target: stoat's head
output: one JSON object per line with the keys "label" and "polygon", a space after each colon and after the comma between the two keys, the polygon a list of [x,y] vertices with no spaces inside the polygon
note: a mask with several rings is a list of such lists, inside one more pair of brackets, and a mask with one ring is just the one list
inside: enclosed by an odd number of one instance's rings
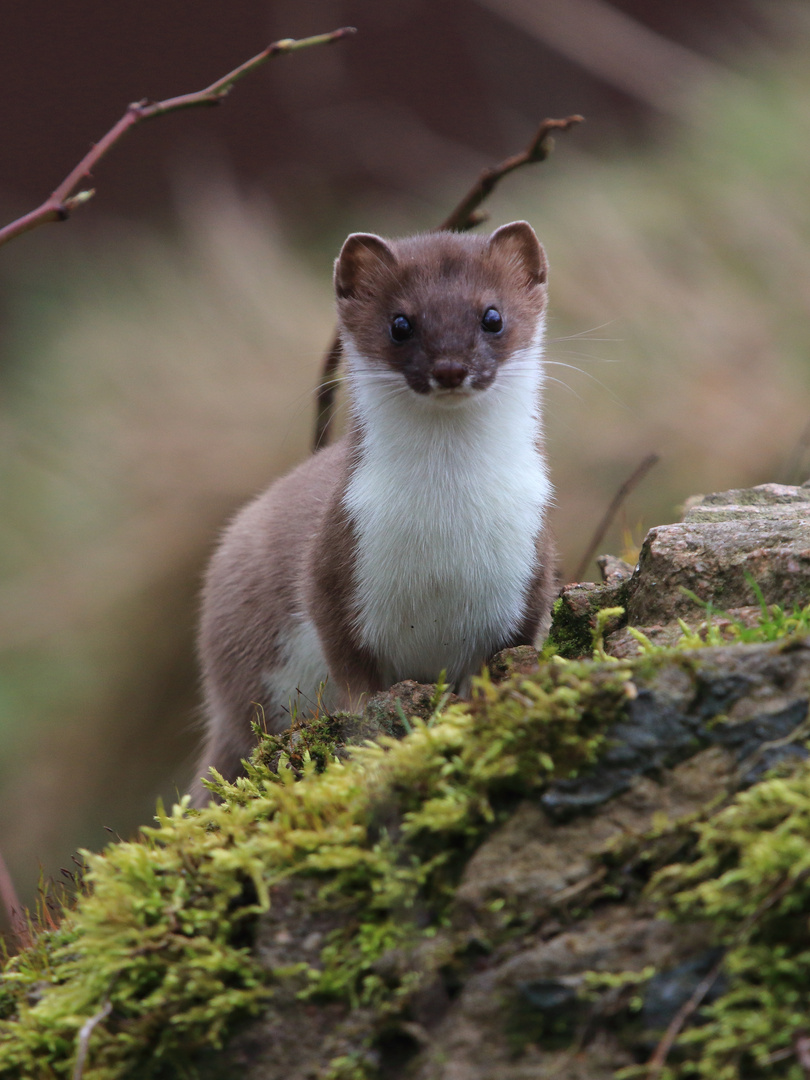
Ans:
{"label": "stoat's head", "polygon": [[341,330],[345,343],[368,364],[401,375],[413,392],[440,400],[459,402],[489,388],[512,357],[537,341],[546,304],[547,261],[542,247],[529,223],[519,221],[503,226],[487,237],[440,232],[390,242],[372,234],[350,234],[335,264],[335,281]]}

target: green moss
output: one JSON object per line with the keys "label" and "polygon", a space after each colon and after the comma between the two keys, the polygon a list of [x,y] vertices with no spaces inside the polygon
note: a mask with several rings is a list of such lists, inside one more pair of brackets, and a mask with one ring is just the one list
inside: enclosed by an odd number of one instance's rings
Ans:
{"label": "green moss", "polygon": [[[676,651],[736,644],[758,644],[802,639],[810,635],[810,604],[802,608],[795,604],[790,611],[777,604],[768,605],[760,598],[760,612],[754,624],[750,625],[709,603],[703,601],[688,590],[684,590],[703,611],[705,616],[698,626],[692,628],[682,619],[677,620],[681,633],[675,644],[657,644],[636,627],[628,626],[627,631],[635,639],[643,656],[654,657],[674,656]],[[611,607],[597,610],[589,617],[594,651],[604,657],[603,638],[606,629],[609,634],[616,626],[617,613],[624,609]],[[580,647],[582,639],[569,636],[564,639],[566,656],[576,640],[576,647]],[[552,655],[558,640],[550,637],[544,655]]]}
{"label": "green moss", "polygon": [[560,596],[555,602],[552,611],[552,624],[542,654],[545,659],[556,655],[566,658],[575,658],[587,655],[591,652],[592,628],[580,618],[576,616]]}
{"label": "green moss", "polygon": [[[0,983],[0,1075],[12,1079],[71,1076],[85,1023],[96,1018],[83,1071],[84,1080],[193,1076],[194,1053],[223,1044],[240,1019],[267,1008],[334,1002],[352,1018],[351,1036],[337,1041],[324,1077],[364,1080],[376,1075],[379,1046],[439,973],[466,972],[468,940],[449,925],[455,890],[471,856],[521,798],[590,767],[606,744],[610,726],[625,715],[630,675],[672,660],[661,653],[632,663],[556,660],[499,684],[482,678],[471,702],[441,709],[439,694],[427,719],[411,719],[401,741],[386,734],[346,750],[346,739],[363,739],[381,727],[355,717],[320,717],[279,737],[264,737],[244,779],[213,784],[222,802],[197,813],[181,803],[131,843],[112,844],[102,855],[87,855],[90,889],[56,931],[39,933],[32,947],[7,962]],[[810,960],[806,913],[810,910],[810,768],[791,777],[767,780],[724,809],[708,806],[696,820],[661,823],[645,837],[631,836],[604,854],[605,873],[581,901],[586,907],[636,896],[656,871],[655,898],[674,918],[713,920],[718,938],[729,946],[730,991],[708,1009],[708,1023],[681,1036],[677,1076],[716,1074],[719,1080],[775,1080],[797,1033]],[[275,914],[282,926],[297,925],[296,911],[312,917],[322,939],[311,960],[282,967],[254,948],[255,920]],[[547,1031],[519,1025],[521,1043],[568,1037],[571,1022],[566,1013]],[[492,930],[496,944],[511,932],[508,918]],[[617,613],[602,612],[591,633]],[[609,974],[599,976],[612,994]]]}
{"label": "green moss", "polygon": [[254,725],[254,731],[260,746],[248,768],[248,776],[262,778],[265,769],[277,774],[280,761],[284,761],[285,767],[292,769],[297,779],[302,776],[305,762],[311,761],[317,772],[322,772],[331,761],[348,756],[345,748],[347,744],[370,736],[374,733],[364,729],[359,718],[345,714],[330,715],[321,713],[306,720],[296,719],[290,728],[277,735],[265,735],[258,724]]}
{"label": "green moss", "polygon": [[703,1010],[704,1024],[684,1032],[677,1048],[683,1060],[669,1075],[710,1077],[721,1080],[804,1080],[805,1074],[797,1057],[796,1040],[807,1032],[807,997],[810,969],[810,766],[803,765],[790,777],[774,777],[739,795],[731,805],[696,827],[697,847],[694,860],[662,869],[653,883],[653,894],[662,900],[671,917],[685,921],[710,920],[720,943],[728,947],[724,968],[729,989]]}
{"label": "green moss", "polygon": [[322,1080],[369,1080],[377,1071],[364,1052],[360,1051],[349,1055],[342,1055],[332,1060]]}
{"label": "green moss", "polygon": [[[8,962],[0,983],[0,1075],[10,1078],[72,1075],[82,1024],[111,1007],[92,1032],[84,1080],[188,1075],[190,1055],[200,1048],[220,1045],[238,1019],[260,1009],[275,993],[333,999],[386,1013],[401,1007],[430,971],[447,960],[439,946],[430,956],[432,937],[445,921],[455,886],[469,856],[522,795],[542,789],[552,778],[571,776],[595,761],[609,726],[624,714],[629,671],[620,665],[546,664],[535,677],[517,677],[498,686],[481,679],[471,704],[451,706],[430,722],[414,720],[411,733],[399,742],[388,736],[355,748],[345,763],[335,759],[330,733],[316,728],[308,745],[283,748],[271,739],[254,757],[247,778],[214,785],[223,802],[196,813],[183,801],[134,842],[113,844],[101,855],[86,854],[90,888],[60,931],[40,934],[36,947]],[[252,950],[252,922],[268,908],[271,890],[288,880],[317,884],[317,905],[341,915],[310,970],[264,970]],[[356,1062],[347,1061],[335,1075],[353,1076]],[[383,956],[400,958],[381,967]]]}
{"label": "green moss", "polygon": [[[668,636],[668,644],[657,644],[636,627],[627,626],[628,633],[635,639],[644,655],[672,655],[674,649],[689,649],[720,645],[764,643],[810,635],[810,604],[787,609],[778,604],[767,604],[758,585],[749,573],[745,577],[760,608],[755,624],[750,625],[686,589],[681,590],[702,611],[703,617],[696,628],[681,619],[676,620],[682,632],[676,641],[674,634]],[[553,606],[550,632],[541,655],[547,660],[556,655],[566,658],[579,658],[595,654],[604,659],[604,640],[628,623],[625,615],[629,597],[629,584],[627,580],[618,586],[586,584],[569,587]]]}
{"label": "green moss", "polygon": [[[721,797],[692,818],[663,822],[643,837],[627,837],[602,859],[608,869],[601,896],[610,888],[613,868],[619,871],[627,900],[627,880],[652,878],[645,895],[657,903],[659,915],[689,925],[701,923],[709,927],[713,941],[726,949],[719,983],[722,993],[697,1012],[698,1025],[684,1024],[660,1080],[686,1080],[697,1077],[715,1080],[805,1080],[796,1042],[807,1034],[807,1003],[810,969],[810,763],[803,763],[788,776],[774,775],[728,801]],[[627,974],[599,972],[586,973],[585,993],[603,1008],[614,984],[624,983]],[[620,1070],[616,1080],[648,1080],[646,1064]],[[645,980],[654,972],[650,968],[631,977],[640,983],[635,1006],[642,1004]],[[609,1003],[609,1014],[615,1015],[615,1003]]]}
{"label": "green moss", "polygon": [[679,620],[683,632],[678,646],[688,648],[736,643],[743,644],[771,642],[788,637],[803,637],[810,634],[810,604],[804,607],[795,604],[791,610],[786,610],[779,604],[767,605],[757,584],[749,577],[749,582],[758,600],[760,612],[754,625],[748,625],[706,602],[687,590],[683,590],[705,613],[705,620],[697,630],[691,630],[683,621]]}
{"label": "green moss", "polygon": [[541,656],[547,659],[557,655],[567,659],[574,659],[592,655],[601,648],[603,636],[620,628],[624,623],[625,609],[623,605],[626,592],[625,583],[617,587],[593,586],[587,583],[576,587],[557,599],[552,609],[552,624]]}

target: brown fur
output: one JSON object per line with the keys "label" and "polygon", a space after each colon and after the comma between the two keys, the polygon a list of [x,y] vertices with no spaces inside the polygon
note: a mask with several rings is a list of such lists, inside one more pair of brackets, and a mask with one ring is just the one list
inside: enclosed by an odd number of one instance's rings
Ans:
{"label": "brown fur", "polygon": [[[426,394],[429,389],[428,377],[438,359],[455,358],[472,370],[474,387],[480,390],[493,383],[499,364],[515,350],[528,346],[538,309],[538,293],[544,307],[547,270],[545,256],[534,235],[513,227],[525,223],[515,223],[498,231],[498,241],[491,246],[487,237],[442,233],[430,236],[430,247],[426,252],[424,236],[411,237],[387,246],[377,237],[360,234],[347,239],[337,264],[336,285],[341,326],[350,333],[361,352],[402,373],[413,390]],[[503,333],[480,341],[480,312],[491,306],[510,309]],[[405,315],[419,326],[420,335],[404,345],[393,342],[387,330],[391,320],[397,314]],[[441,304],[436,303],[437,290],[441,291]]]}
{"label": "brown fur", "polygon": [[[243,509],[227,529],[209,567],[203,589],[199,649],[203,664],[204,687],[208,710],[208,722],[201,762],[203,770],[212,764],[230,780],[241,772],[241,761],[256,745],[250,724],[267,704],[262,684],[262,672],[277,660],[285,621],[307,603],[301,585],[311,565],[315,544],[332,499],[336,499],[346,456],[346,444],[344,440],[310,458]],[[206,790],[199,788],[196,795],[204,799]]]}
{"label": "brown fur", "polygon": [[[250,722],[264,711],[267,729],[278,732],[290,722],[269,699],[265,679],[283,660],[285,643],[297,616],[307,615],[315,624],[328,667],[330,683],[342,707],[356,707],[362,695],[384,688],[376,659],[358,640],[354,577],[354,526],[342,499],[363,446],[356,422],[342,441],[315,454],[246,507],[229,526],[209,568],[204,587],[199,642],[208,715],[205,741],[198,772],[213,764],[227,779],[234,779],[255,743]],[[496,378],[499,366],[514,350],[528,346],[537,314],[545,304],[546,257],[528,225],[517,222],[498,231],[492,239],[448,234],[406,239],[391,244],[363,233],[349,238],[336,265],[335,280],[341,326],[367,358],[401,375],[416,394],[428,394],[433,385],[455,387],[462,371],[474,389],[484,389]],[[504,645],[529,643],[547,627],[554,588],[554,551],[546,527],[537,538],[537,560],[526,600],[524,622]],[[396,315],[404,315],[420,329],[413,339],[400,344],[392,341],[388,328]],[[481,312],[492,306],[504,312],[504,331],[497,335],[481,334]],[[198,806],[208,795],[197,781],[192,797]]]}

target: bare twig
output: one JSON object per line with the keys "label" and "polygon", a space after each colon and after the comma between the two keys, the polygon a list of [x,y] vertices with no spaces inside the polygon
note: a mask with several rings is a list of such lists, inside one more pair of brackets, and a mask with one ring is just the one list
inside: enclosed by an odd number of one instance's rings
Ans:
{"label": "bare twig", "polygon": [[593,535],[592,539],[577,568],[574,577],[575,582],[581,580],[623,502],[641,481],[650,469],[658,462],[659,458],[658,454],[651,454],[644,458],[628,479],[618,489]]}
{"label": "bare twig", "polygon": [[804,1077],[810,1079],[810,1038],[805,1033],[796,1036],[794,1044],[795,1054],[803,1073]]}
{"label": "bare twig", "polygon": [[[660,1075],[670,1051],[689,1017],[698,1009],[719,976],[726,958],[725,953],[698,985],[690,998],[681,1008],[670,1023],[665,1033],[648,1063],[646,1080],[655,1080]],[[730,947],[735,947],[745,938],[765,914],[785,897],[793,888],[810,877],[810,867],[794,877],[786,877],[769,893],[752,914],[743,922],[734,935]],[[796,1050],[797,1054],[801,1051],[797,1039]]]}
{"label": "bare twig", "polygon": [[86,1060],[89,1048],[89,1042],[93,1031],[97,1025],[109,1016],[112,1010],[112,1003],[108,999],[101,1010],[85,1022],[81,1028],[78,1037],[77,1053],[72,1080],[82,1080]]}
{"label": "bare twig", "polygon": [[146,99],[130,104],[122,117],[92,148],[41,206],[0,229],[0,246],[22,234],[46,223],[66,220],[72,212],[90,200],[94,194],[94,189],[86,188],[75,193],[75,189],[90,176],[94,167],[121,138],[126,132],[139,123],[180,110],[202,106],[216,106],[226,98],[237,82],[275,56],[299,51],[312,46],[333,43],[355,32],[353,27],[345,27],[332,32],[301,39],[284,39],[273,43],[261,52],[203,90],[152,103]]}
{"label": "bare twig", "polygon": [[810,423],[808,423],[802,431],[796,443],[789,456],[784,469],[784,484],[800,484],[808,477],[801,474],[799,470],[806,467],[808,447],[810,449]]}
{"label": "bare twig", "polygon": [[563,119],[547,119],[542,122],[530,143],[524,150],[483,171],[474,185],[450,214],[435,231],[467,231],[486,220],[486,215],[482,215],[479,208],[502,178],[524,165],[544,161],[553,150],[554,144],[552,136],[554,132],[564,132],[585,120],[581,115],[573,115]]}
{"label": "bare twig", "polygon": [[664,1066],[668,1055],[674,1043],[688,1019],[700,1006],[720,974],[725,960],[725,953],[715,964],[698,985],[691,996],[678,1011],[665,1032],[647,1066],[648,1070],[646,1080],[654,1080],[660,1073]]}
{"label": "bare twig", "polygon": [[744,778],[760,763],[770,751],[794,744],[805,745],[810,731],[810,717],[808,717],[787,735],[781,738],[761,743],[750,755],[737,765],[735,772],[736,783],[741,787],[745,786]]}
{"label": "bare twig", "polygon": [[342,353],[341,340],[336,332],[324,359],[316,399],[316,413],[313,449],[317,450],[328,441],[329,434],[328,429],[334,415],[334,403],[337,371],[339,367]]}
{"label": "bare twig", "polygon": [[770,1065],[795,1057],[797,1052],[795,1046],[790,1046],[774,1052],[764,1059],[763,1064]]}
{"label": "bare twig", "polygon": [[0,850],[0,900],[12,930],[16,933],[23,921],[23,910],[18,899],[12,878]]}
{"label": "bare twig", "polygon": [[[525,165],[544,161],[554,148],[553,133],[566,131],[574,125],[584,122],[584,118],[578,114],[562,119],[547,119],[543,121],[527,147],[522,151],[505,159],[495,166],[483,170],[476,182],[454,209],[434,231],[468,231],[487,219],[488,215],[479,209],[503,177]],[[317,408],[313,444],[313,449],[317,450],[328,442],[328,429],[334,413],[335,377],[341,360],[341,345],[339,337],[335,334],[324,358],[317,394]]]}

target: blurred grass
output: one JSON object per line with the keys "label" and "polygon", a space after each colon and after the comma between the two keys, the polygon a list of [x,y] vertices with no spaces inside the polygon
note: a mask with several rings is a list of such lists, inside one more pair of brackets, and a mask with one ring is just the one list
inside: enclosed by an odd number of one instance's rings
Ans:
{"label": "blurred grass", "polygon": [[696,96],[692,121],[661,148],[614,162],[572,160],[566,147],[565,170],[531,191],[526,176],[511,208],[536,221],[550,255],[552,295],[549,359],[581,366],[582,374],[551,367],[550,375],[563,377],[576,394],[551,386],[547,411],[551,455],[560,502],[557,523],[569,570],[583,547],[596,511],[647,453],[657,451],[662,458],[613,530],[610,547],[618,551],[625,523],[633,532],[677,517],[680,503],[690,494],[769,481],[800,483],[810,476],[806,442],[810,408],[810,75],[804,52],[725,87],[706,88]]}
{"label": "blurred grass", "polygon": [[[337,243],[305,256],[292,252],[266,211],[221,188],[186,204],[175,236],[137,235],[118,225],[88,247],[60,240],[57,263],[17,256],[0,269],[8,313],[0,387],[0,841],[21,893],[30,899],[40,860],[51,874],[79,843],[97,847],[104,839],[103,824],[126,834],[149,816],[157,793],[170,799],[190,778],[196,681],[192,642],[198,578],[219,528],[232,509],[307,452],[318,367],[333,324],[329,272]],[[663,459],[628,503],[604,547],[616,552],[639,543],[647,526],[677,518],[679,504],[690,494],[774,480],[800,483],[810,472],[806,435],[810,413],[810,81],[804,24],[793,55],[750,58],[747,72],[723,86],[698,87],[685,124],[644,150],[622,151],[614,160],[583,157],[571,135],[551,163],[508,181],[492,201],[493,225],[519,216],[532,220],[547,247],[552,268],[549,361],[549,376],[546,429],[558,502],[554,522],[569,573],[619,484],[651,450]],[[353,209],[346,227],[385,232],[428,227],[441,218],[470,178],[452,177],[427,218],[403,223],[403,205]],[[48,253],[44,238],[31,251]]]}
{"label": "blurred grass", "polygon": [[85,251],[72,246],[62,265],[18,268],[18,280],[3,283],[15,300],[2,377],[0,484],[0,840],[21,893],[30,897],[41,859],[49,873],[68,861],[78,843],[97,847],[106,839],[102,824],[126,834],[151,815],[157,793],[171,799],[188,784],[193,754],[196,677],[192,643],[199,575],[218,531],[230,511],[307,452],[320,355],[333,323],[328,259],[318,280],[283,247],[269,218],[220,191],[185,207],[185,222],[173,240],[137,237],[121,228]]}

